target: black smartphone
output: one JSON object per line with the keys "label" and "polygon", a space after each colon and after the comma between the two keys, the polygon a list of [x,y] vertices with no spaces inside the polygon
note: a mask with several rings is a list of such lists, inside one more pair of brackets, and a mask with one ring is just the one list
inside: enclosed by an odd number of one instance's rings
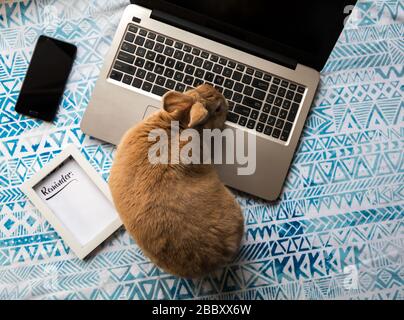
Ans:
{"label": "black smartphone", "polygon": [[55,116],[59,104],[69,75],[75,58],[77,49],[75,45],[45,36],[41,35],[38,40],[26,75],[15,107],[15,110],[19,113],[41,119],[47,121],[52,121]]}

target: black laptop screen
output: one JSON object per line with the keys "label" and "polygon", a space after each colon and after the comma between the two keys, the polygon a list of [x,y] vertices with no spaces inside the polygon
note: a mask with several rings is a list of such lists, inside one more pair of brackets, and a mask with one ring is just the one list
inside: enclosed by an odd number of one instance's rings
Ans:
{"label": "black laptop screen", "polygon": [[292,1],[282,0],[278,1],[262,0],[201,0],[197,1],[183,0],[175,0],[159,1],[134,1],[137,3],[172,14],[184,19],[188,19],[192,21],[253,44],[295,59],[299,62],[313,67],[318,70],[322,69],[343,28],[345,19],[352,8],[349,6],[355,4],[356,0],[324,0]]}

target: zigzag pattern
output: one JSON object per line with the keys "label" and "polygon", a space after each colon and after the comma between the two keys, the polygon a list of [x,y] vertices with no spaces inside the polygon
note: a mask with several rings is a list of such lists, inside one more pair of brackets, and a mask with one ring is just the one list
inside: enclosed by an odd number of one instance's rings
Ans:
{"label": "zigzag pattern", "polygon": [[[320,86],[307,122],[280,201],[269,203],[238,192],[233,191],[244,211],[246,225],[242,247],[232,263],[202,279],[188,280],[166,274],[149,261],[124,229],[119,230],[84,261],[79,260],[20,190],[20,185],[69,144],[74,143],[103,178],[107,180],[114,156],[114,147],[86,136],[80,131],[79,124],[90,97],[116,27],[127,1],[94,0],[90,1],[69,0],[27,1],[12,0],[0,3],[0,299],[232,299],[403,299],[404,277],[403,271],[404,223],[404,105],[403,101],[404,45],[402,39],[404,28],[404,3],[398,0],[378,1],[359,1],[323,71]],[[21,116],[13,110],[38,36],[42,33],[79,44],[79,52],[56,119],[52,125]]]}

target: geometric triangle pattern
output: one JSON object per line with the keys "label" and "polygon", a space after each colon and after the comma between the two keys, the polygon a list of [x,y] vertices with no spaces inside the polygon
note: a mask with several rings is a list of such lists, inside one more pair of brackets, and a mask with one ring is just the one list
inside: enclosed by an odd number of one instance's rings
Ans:
{"label": "geometric triangle pattern", "polygon": [[[10,0],[0,2],[0,299],[315,299],[404,299],[404,150],[404,81],[403,2],[399,0],[380,1],[370,0],[358,2],[322,72],[320,85],[309,115],[280,199],[275,203],[268,203],[240,192],[234,192],[244,212],[245,232],[240,250],[232,263],[200,279],[183,279],[165,273],[148,260],[125,230],[121,228],[84,261],[78,259],[41,214],[27,199],[20,189],[21,185],[69,144],[74,144],[103,178],[107,180],[114,156],[115,147],[87,136],[80,129],[80,123],[121,15],[128,0],[72,0],[24,1]],[[56,119],[50,124],[17,114],[14,109],[36,41],[41,33],[74,43],[78,46],[78,53]]]}

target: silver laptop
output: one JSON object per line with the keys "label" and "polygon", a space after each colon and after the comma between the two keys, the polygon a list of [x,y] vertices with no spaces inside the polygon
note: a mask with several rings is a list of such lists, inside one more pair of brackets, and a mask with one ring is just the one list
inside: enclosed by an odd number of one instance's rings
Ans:
{"label": "silver laptop", "polygon": [[162,95],[170,90],[184,91],[204,83],[210,83],[230,101],[226,128],[244,133],[246,144],[250,135],[254,135],[256,139],[256,169],[253,175],[238,175],[238,164],[217,166],[222,181],[228,186],[268,200],[276,200],[280,194],[319,82],[320,73],[343,27],[345,6],[354,1],[307,1],[278,3],[275,7],[272,1],[239,0],[169,1],[134,1],[125,9],[81,124],[82,131],[89,135],[117,145],[125,131],[160,108]]}

